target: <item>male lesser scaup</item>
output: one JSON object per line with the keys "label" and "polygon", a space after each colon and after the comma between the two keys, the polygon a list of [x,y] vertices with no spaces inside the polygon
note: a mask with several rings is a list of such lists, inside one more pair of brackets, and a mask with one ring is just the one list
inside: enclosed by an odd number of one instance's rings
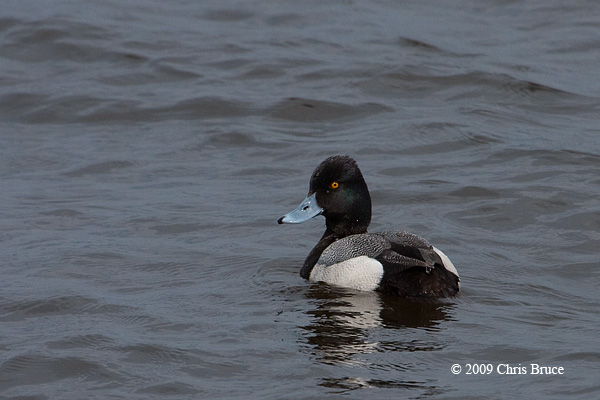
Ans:
{"label": "male lesser scaup", "polygon": [[377,290],[383,293],[406,297],[446,297],[455,295],[459,292],[460,281],[456,268],[445,254],[418,236],[407,232],[390,231],[378,233],[366,233],[371,217],[371,198],[362,174],[355,161],[347,156],[332,156],[323,161],[312,174],[308,196],[296,209],[280,218],[277,223],[301,223],[322,214],[326,219],[326,231],[306,259],[300,273],[303,278],[365,291]]}

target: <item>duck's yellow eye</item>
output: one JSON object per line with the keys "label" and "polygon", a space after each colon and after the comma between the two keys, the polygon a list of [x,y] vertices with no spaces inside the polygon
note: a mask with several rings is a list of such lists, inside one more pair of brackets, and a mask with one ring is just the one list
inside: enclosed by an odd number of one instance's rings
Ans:
{"label": "duck's yellow eye", "polygon": [[330,188],[337,189],[339,187],[339,183],[337,182],[332,182],[330,186],[332,187]]}

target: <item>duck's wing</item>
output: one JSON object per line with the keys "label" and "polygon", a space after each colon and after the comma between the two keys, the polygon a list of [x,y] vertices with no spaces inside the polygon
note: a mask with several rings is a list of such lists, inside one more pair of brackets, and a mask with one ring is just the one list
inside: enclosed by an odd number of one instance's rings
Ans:
{"label": "duck's wing", "polygon": [[387,247],[375,258],[383,262],[389,272],[400,272],[406,268],[415,267],[430,269],[438,265],[443,267],[443,262],[432,246],[424,239],[416,235],[406,232],[389,231],[376,234],[384,238],[387,242]]}
{"label": "duck's wing", "polygon": [[400,270],[416,266],[423,267],[432,267],[437,263],[443,264],[429,243],[425,240],[416,235],[405,232],[385,232],[381,233],[368,233],[351,235],[340,239],[330,244],[322,253],[317,263],[324,266],[328,266],[340,263],[359,256],[365,256],[379,260],[395,270]]}
{"label": "duck's wing", "polygon": [[380,291],[400,296],[413,297],[446,297],[455,295],[459,290],[459,277],[453,273],[454,266],[448,269],[437,250],[425,240],[416,235],[405,232],[385,232],[380,234],[389,241],[389,247],[383,250],[376,258],[384,267],[385,272],[380,287]]}
{"label": "duck's wing", "polygon": [[377,234],[382,236],[392,243],[400,244],[409,247],[413,247],[427,249],[431,249],[432,245],[425,239],[417,235],[404,231],[385,231]]}

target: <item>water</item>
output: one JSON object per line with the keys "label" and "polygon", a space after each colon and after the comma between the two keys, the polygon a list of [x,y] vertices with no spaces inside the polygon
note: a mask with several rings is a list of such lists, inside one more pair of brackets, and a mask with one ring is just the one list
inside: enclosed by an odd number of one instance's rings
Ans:
{"label": "water", "polygon": [[[589,399],[600,395],[599,283],[600,173],[600,8],[593,1],[459,1],[287,2],[31,1],[4,1],[0,25],[0,179],[1,183],[0,398],[40,399],[125,398],[297,399],[320,398],[506,398]],[[306,282],[298,276],[300,265],[325,228],[322,218],[299,226],[278,226],[276,219],[297,205],[306,193],[311,172],[326,156],[342,153],[356,157],[373,195],[373,230],[405,229],[426,237],[450,256],[462,276],[462,295],[443,303],[420,304]],[[532,375],[531,364],[564,368],[561,375]],[[467,374],[478,363],[490,374]],[[453,363],[462,366],[461,374],[451,373]]]}

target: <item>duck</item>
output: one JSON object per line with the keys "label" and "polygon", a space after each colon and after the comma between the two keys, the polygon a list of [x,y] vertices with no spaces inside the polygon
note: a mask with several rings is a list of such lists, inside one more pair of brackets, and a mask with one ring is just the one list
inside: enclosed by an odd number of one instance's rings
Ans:
{"label": "duck", "polygon": [[312,282],[320,282],[361,291],[376,291],[382,294],[408,298],[441,298],[457,296],[460,289],[460,279],[456,267],[443,252],[418,235],[404,231],[367,232],[371,219],[372,207],[370,194],[364,178],[355,160],[348,156],[336,155],[327,158],[316,168],[310,179],[308,194],[298,207],[277,220],[279,224],[299,224],[321,215],[325,217],[326,230],[321,238],[307,256],[300,271],[300,276]]}

